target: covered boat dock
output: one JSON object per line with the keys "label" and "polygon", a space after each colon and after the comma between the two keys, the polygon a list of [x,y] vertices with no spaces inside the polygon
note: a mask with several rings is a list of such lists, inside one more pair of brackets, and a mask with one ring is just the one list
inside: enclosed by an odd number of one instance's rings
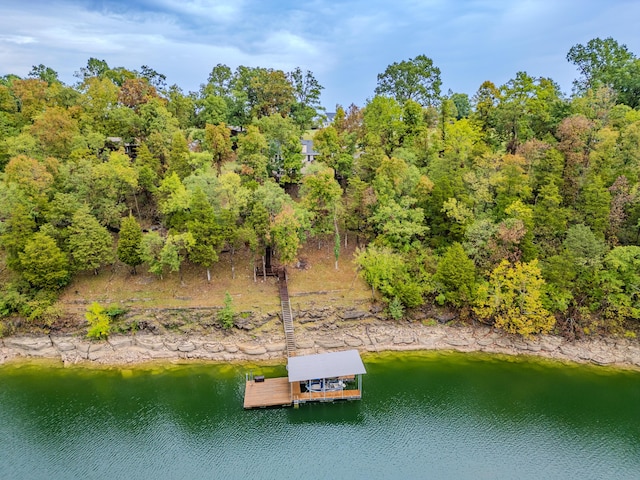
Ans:
{"label": "covered boat dock", "polygon": [[289,406],[309,402],[332,402],[338,400],[356,400],[362,398],[362,375],[367,372],[357,349],[344,351],[310,355],[289,357],[287,366],[288,377],[265,379],[261,377],[255,377],[246,381],[244,404],[245,409],[281,406]]}

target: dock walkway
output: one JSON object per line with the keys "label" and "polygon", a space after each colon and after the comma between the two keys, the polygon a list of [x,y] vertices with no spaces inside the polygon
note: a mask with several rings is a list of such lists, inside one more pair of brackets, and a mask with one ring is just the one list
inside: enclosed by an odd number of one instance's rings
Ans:
{"label": "dock walkway", "polygon": [[287,276],[286,270],[284,267],[278,272],[279,286],[279,292],[281,301],[282,317],[286,342],[287,358],[295,355],[296,348],[293,321],[293,316],[290,303],[288,291]]}

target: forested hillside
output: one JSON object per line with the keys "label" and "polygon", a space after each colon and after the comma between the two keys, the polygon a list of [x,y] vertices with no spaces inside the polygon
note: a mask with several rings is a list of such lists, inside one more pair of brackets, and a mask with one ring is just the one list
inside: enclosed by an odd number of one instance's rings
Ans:
{"label": "forested hillside", "polygon": [[[386,300],[389,317],[401,318],[405,309],[432,303],[459,310],[461,316],[524,335],[556,330],[570,336],[604,332],[632,336],[640,327],[640,59],[610,38],[572,47],[566,59],[578,68],[573,94],[565,96],[553,80],[518,72],[504,86],[485,81],[474,95],[442,91],[439,69],[424,55],[387,66],[365,106],[338,107],[329,124],[320,103],[322,87],[310,72],[216,65],[198,92],[183,92],[178,85],[167,86],[163,75],[146,66],[134,71],[92,58],[78,72],[76,85],[64,85],[52,68],[36,65],[26,79],[11,75],[0,78],[0,244],[4,253],[4,282],[0,296],[0,314],[20,316],[35,324],[51,322],[58,293],[77,272],[97,271],[120,261],[134,272],[144,269],[157,275],[178,274],[185,261],[198,266],[207,277],[223,252],[252,257],[258,266],[268,246],[283,265],[295,263],[299,246],[312,241],[332,250],[338,267],[345,240],[361,245],[356,261],[365,280]],[[301,138],[312,136],[317,156],[312,163],[302,153]]]}

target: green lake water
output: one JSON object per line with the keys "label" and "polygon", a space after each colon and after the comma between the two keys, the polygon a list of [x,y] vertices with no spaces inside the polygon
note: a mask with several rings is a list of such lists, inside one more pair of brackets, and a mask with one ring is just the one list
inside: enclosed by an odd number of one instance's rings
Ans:
{"label": "green lake water", "polygon": [[500,358],[494,356],[431,353],[366,356],[363,401],[331,404],[309,404],[294,408],[244,411],[242,407],[245,373],[251,371],[272,376],[286,374],[283,367],[188,365],[121,370],[69,369],[33,364],[0,366],[0,479],[313,479],[640,479],[640,372],[558,364],[544,361]]}

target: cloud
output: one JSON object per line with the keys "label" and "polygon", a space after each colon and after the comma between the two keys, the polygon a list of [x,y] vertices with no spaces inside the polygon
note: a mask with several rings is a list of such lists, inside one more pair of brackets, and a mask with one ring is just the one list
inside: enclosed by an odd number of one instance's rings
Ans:
{"label": "cloud", "polygon": [[3,0],[0,24],[0,75],[11,73],[25,76],[33,65],[44,63],[58,71],[64,82],[73,83],[73,73],[84,65],[89,57],[104,59],[111,65],[135,69],[145,64],[168,76],[169,83],[177,83],[185,90],[197,89],[217,62],[234,68],[240,65],[280,68],[287,71],[299,66],[304,70],[311,70],[325,87],[323,98],[327,105],[356,102],[361,105],[373,92],[377,75],[392,63],[425,54],[441,69],[445,92],[448,88],[472,94],[485,79],[500,85],[514,77],[517,70],[525,70],[532,76],[550,76],[568,90],[575,72],[564,58],[570,46],[597,37],[612,36],[635,52],[640,53],[640,41],[635,20],[640,14],[640,3],[635,0],[526,0],[515,2],[499,0],[396,0],[392,3],[385,0],[282,0],[278,1],[246,0]]}
{"label": "cloud", "polygon": [[36,43],[36,39],[34,37],[22,35],[0,35],[0,42],[5,43],[9,43],[13,44],[22,45]]}

